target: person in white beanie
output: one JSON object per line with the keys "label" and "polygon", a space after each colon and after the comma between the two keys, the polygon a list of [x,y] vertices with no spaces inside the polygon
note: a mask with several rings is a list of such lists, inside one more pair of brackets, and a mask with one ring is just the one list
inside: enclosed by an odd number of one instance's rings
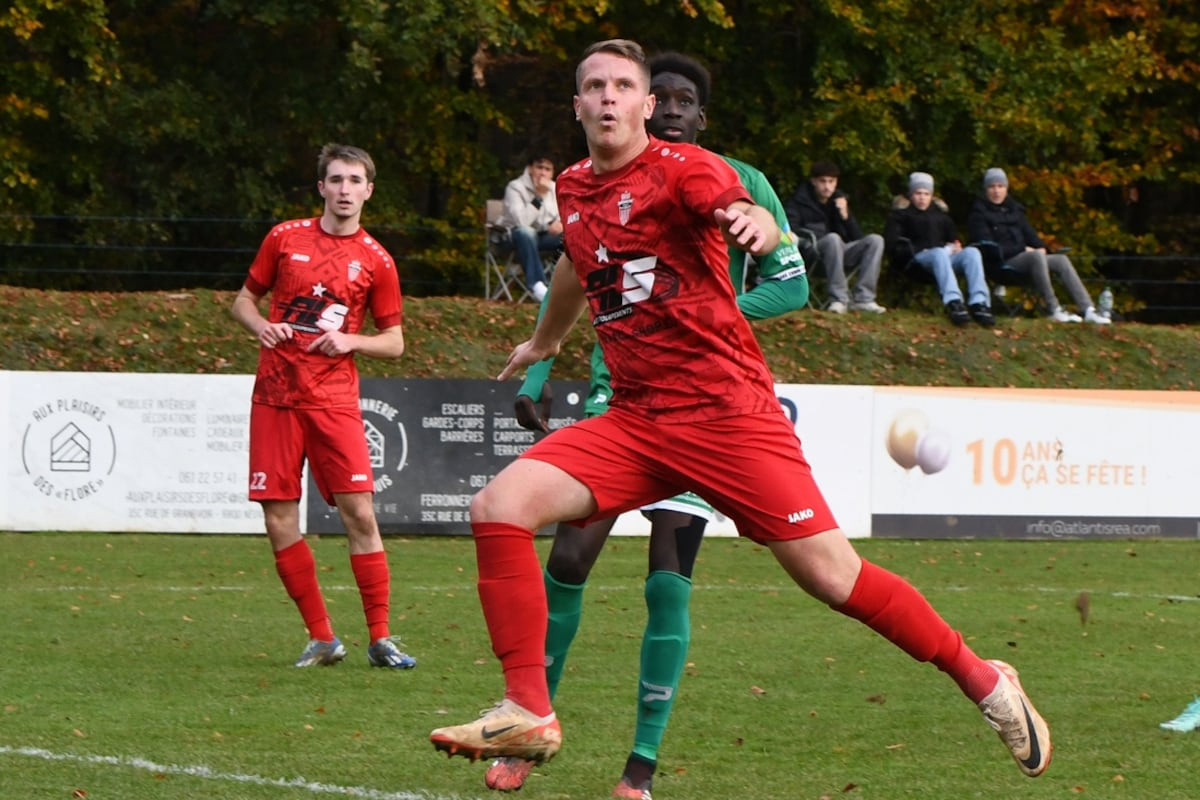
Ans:
{"label": "person in white beanie", "polygon": [[[930,273],[935,281],[950,319],[956,326],[968,325],[972,319],[985,328],[996,324],[990,306],[990,293],[985,278],[981,253],[977,248],[962,246],[953,222],[941,200],[934,202],[932,175],[924,172],[913,172],[909,177],[908,198],[898,198],[885,224],[884,239],[889,252],[894,252],[901,239],[911,243],[915,263]],[[967,285],[966,304],[956,276],[963,275]]]}
{"label": "person in white beanie", "polygon": [[[975,199],[968,213],[967,225],[970,242],[992,241],[998,246],[1005,265],[1028,279],[1042,298],[1049,318],[1059,322],[1074,322],[1085,321],[1096,324],[1109,324],[1110,320],[1098,311],[1069,258],[1061,253],[1048,254],[1044,242],[1027,219],[1024,206],[1009,195],[1009,181],[1003,169],[992,167],[985,172],[983,183],[984,195]],[[1068,312],[1060,305],[1051,283],[1051,273],[1059,279],[1082,315]]]}

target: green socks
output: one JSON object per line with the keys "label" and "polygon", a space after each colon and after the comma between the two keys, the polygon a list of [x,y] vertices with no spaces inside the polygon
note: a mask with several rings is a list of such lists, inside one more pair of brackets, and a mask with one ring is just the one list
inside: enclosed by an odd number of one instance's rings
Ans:
{"label": "green socks", "polygon": [[[666,571],[655,571],[646,579],[645,594],[648,616],[642,644],[637,716],[633,755],[653,766],[657,760],[657,752],[663,738],[685,663],[690,639],[689,604],[692,580],[679,574]],[[564,668],[566,655],[579,627],[584,586],[560,583],[543,570],[548,606],[548,622],[545,647],[547,680],[551,698],[555,695]]]}
{"label": "green socks", "polygon": [[691,580],[679,574],[666,571],[655,571],[647,578],[645,589],[648,618],[642,645],[637,718],[633,754],[655,764],[685,663],[690,639],[689,605]]}
{"label": "green socks", "polygon": [[543,574],[548,606],[548,622],[545,645],[547,683],[551,700],[554,696],[564,668],[566,655],[579,627],[581,614],[583,590],[586,584],[575,585],[562,583],[554,579],[547,571],[543,570]]}

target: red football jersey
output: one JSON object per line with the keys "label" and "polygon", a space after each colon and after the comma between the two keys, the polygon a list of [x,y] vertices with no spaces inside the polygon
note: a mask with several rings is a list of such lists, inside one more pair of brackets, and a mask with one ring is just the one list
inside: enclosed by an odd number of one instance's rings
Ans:
{"label": "red football jersey", "polygon": [[309,344],[327,330],[358,333],[369,309],[376,328],[381,330],[402,323],[402,298],[397,270],[389,253],[364,229],[346,237],[323,232],[319,218],[288,221],[275,226],[265,238],[252,265],[244,286],[258,296],[271,292],[269,322],[288,322],[296,336],[272,349],[261,347],[253,401],[270,405],[308,408],[359,404],[359,379],[352,353],[337,358],[305,351]]}
{"label": "red football jersey", "polygon": [[567,168],[557,179],[556,190],[564,231],[564,246],[587,296],[593,324],[612,375],[613,405],[660,417],[664,421],[686,421],[778,410],[772,378],[749,325],[737,305],[728,270],[728,251],[714,219],[714,211],[740,199],[751,200],[735,172],[722,158],[696,145],[668,143],[652,137],[648,148],[622,170],[596,175],[589,159]]}

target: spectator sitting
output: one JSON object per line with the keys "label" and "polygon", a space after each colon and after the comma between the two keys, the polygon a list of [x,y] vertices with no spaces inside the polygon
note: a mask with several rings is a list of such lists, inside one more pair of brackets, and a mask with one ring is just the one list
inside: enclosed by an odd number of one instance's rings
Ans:
{"label": "spectator sitting", "polygon": [[561,249],[563,228],[556,199],[553,162],[545,156],[535,155],[530,160],[522,174],[507,184],[504,197],[504,213],[499,223],[508,229],[512,244],[523,269],[527,288],[539,303],[547,293],[547,279],[542,260],[542,253],[553,253]]}
{"label": "spectator sitting", "polygon": [[[786,205],[787,216],[792,229],[806,228],[816,234],[819,262],[826,275],[830,299],[827,310],[842,315],[847,309],[881,314],[887,310],[876,302],[876,289],[881,267],[884,241],[879,234],[863,234],[849,208],[846,194],[837,189],[839,170],[836,164],[828,162],[815,162],[810,169],[810,181],[798,188]],[[846,273],[847,266],[858,271],[854,294],[851,300]]]}
{"label": "spectator sitting", "polygon": [[[1004,263],[1014,271],[1028,278],[1044,300],[1050,318],[1059,322],[1078,322],[1082,320],[1097,324],[1109,324],[1110,320],[1098,311],[1068,257],[1061,254],[1047,254],[1044,242],[1026,218],[1024,206],[1008,195],[1008,178],[1001,168],[991,168],[986,171],[983,182],[984,195],[975,199],[968,214],[967,225],[970,240],[974,242],[989,240],[998,245]],[[1051,283],[1051,273],[1058,277],[1083,316],[1068,312],[1059,304]]]}
{"label": "spectator sitting", "polygon": [[[945,203],[939,199],[934,203],[932,175],[924,172],[914,172],[909,177],[908,196],[896,198],[885,225],[884,240],[892,253],[901,239],[907,239],[911,244],[915,263],[933,276],[951,321],[960,326],[968,324],[972,318],[985,327],[994,326],[994,319],[990,307],[990,293],[985,279],[981,254],[977,248],[962,246],[952,220],[947,212]],[[964,307],[962,294],[955,273],[965,276],[968,293],[968,304]]]}

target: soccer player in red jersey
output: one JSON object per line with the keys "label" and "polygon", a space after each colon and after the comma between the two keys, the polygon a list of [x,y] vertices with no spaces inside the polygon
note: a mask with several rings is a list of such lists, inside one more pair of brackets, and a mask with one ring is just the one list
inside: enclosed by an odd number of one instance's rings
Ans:
{"label": "soccer player in red jersey", "polygon": [[[373,474],[363,429],[355,353],[378,358],[398,358],[404,351],[401,290],[393,258],[360,224],[362,209],[374,190],[375,166],[369,154],[357,147],[327,143],[318,156],[318,190],[325,202],[322,217],[282,222],[267,234],[232,307],[232,315],[259,339],[260,353],[251,406],[249,498],[261,504],[278,574],[305,621],[310,640],[295,666],[331,665],[345,658],[346,650],[334,634],[316,574],[315,560],[299,529],[302,469],[305,459],[324,500],[337,508],[348,535],[351,567],[361,596],[369,634],[368,661],[373,666],[408,669],[416,660],[399,649],[389,630],[390,572],[373,507]],[[369,310],[377,333],[359,333]],[[258,308],[267,293],[272,295],[267,318]]]}
{"label": "soccer player in red jersey", "polygon": [[738,305],[728,274],[725,243],[738,244],[756,256],[773,250],[781,234],[770,214],[750,202],[734,171],[722,159],[697,146],[654,139],[644,127],[654,108],[645,56],[634,41],[610,40],[590,45],[577,69],[574,106],[587,138],[589,157],[565,170],[556,182],[566,246],[552,279],[550,299],[531,339],[514,348],[500,380],[558,352],[562,339],[587,307],[612,375],[613,395],[610,411],[569,425],[542,439],[499,473],[472,501],[471,516],[479,572],[478,589],[492,647],[504,670],[504,699],[476,721],[432,731],[435,748],[471,758],[510,756],[544,762],[558,752],[563,734],[548,697],[544,658],[546,595],[532,532],[554,522],[600,520],[686,490],[694,490],[736,523],[740,534],[765,545],[800,587],[832,608],[869,626],[917,660],[930,662],[949,675],[983,713],[1026,775],[1037,776],[1048,766],[1051,749],[1048,727],[1032,706],[1010,665],[979,658],[915,588],[898,576],[861,558],[838,526],[819,490],[788,418],[781,411],[764,358]]}
{"label": "soccer player in red jersey", "polygon": [[[647,619],[641,647],[633,744],[612,797],[649,800],[660,748],[684,672],[690,640],[689,604],[693,569],[707,524],[715,518],[713,507],[692,491],[641,508],[651,525],[648,547],[648,572],[644,589]],[[561,522],[543,569],[548,608],[546,663],[548,688],[552,702],[564,672],[566,658],[581,621],[586,581],[616,520],[597,520],[583,527]],[[708,70],[692,57],[666,51],[649,59],[650,89],[656,100],[646,126],[651,135],[667,142],[695,143],[707,124],[707,106],[712,83]],[[749,319],[764,319],[803,308],[808,303],[808,282],[803,260],[789,234],[771,254],[753,260],[758,280],[747,282],[748,256],[741,248],[728,248],[729,274],[742,313]],[[552,398],[548,385],[550,360],[529,367],[515,405],[517,422],[528,429],[548,432]],[[737,173],[751,200],[770,211],[786,234],[789,223],[782,203],[761,170],[723,155]],[[535,764],[521,758],[494,759],[484,776],[487,787],[501,791],[520,790]],[[609,373],[598,344],[592,351],[592,373],[584,410],[587,417],[606,412],[612,393]]]}

